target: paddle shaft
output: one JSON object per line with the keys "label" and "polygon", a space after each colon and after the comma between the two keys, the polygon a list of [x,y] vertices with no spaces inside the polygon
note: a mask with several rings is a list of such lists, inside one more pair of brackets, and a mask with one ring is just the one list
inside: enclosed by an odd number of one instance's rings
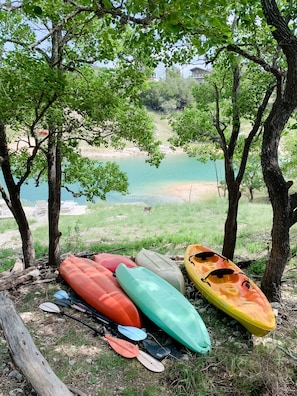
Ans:
{"label": "paddle shaft", "polygon": [[105,335],[104,331],[102,331],[96,328],[81,320],[60,310],[60,312],[59,313],[64,316],[68,317],[82,324],[87,327],[93,331],[97,334],[103,336]]}
{"label": "paddle shaft", "polygon": [[82,302],[79,298],[72,296],[69,297],[70,301],[71,301],[86,310],[84,311],[92,315],[93,317],[98,319],[99,320],[104,321],[110,325],[116,326],[119,324],[114,321],[108,318],[104,315],[100,313],[95,309],[87,304],[88,303]]}
{"label": "paddle shaft", "polygon": [[[68,317],[75,320],[80,323],[84,325],[94,331],[98,334],[103,336],[108,341],[109,345],[119,353],[126,357],[136,357],[141,364],[142,364],[151,371],[156,372],[160,372],[164,370],[164,366],[158,361],[151,356],[142,351],[138,351],[138,354],[134,356],[126,356],[118,350],[118,348],[115,349],[115,346],[112,339],[108,336],[104,336],[104,331],[101,332],[97,329],[91,326],[77,318],[64,312],[60,310],[60,314]],[[127,341],[121,340],[128,344],[130,344]],[[132,343],[131,345],[132,350],[134,345]]]}
{"label": "paddle shaft", "polygon": [[46,311],[46,312],[57,313],[70,318],[84,325],[92,330],[97,334],[101,335],[108,342],[112,349],[113,349],[118,353],[124,357],[129,358],[134,358],[139,354],[139,350],[138,346],[131,343],[123,339],[115,338],[105,334],[103,330],[101,331],[79,319],[60,310],[56,304],[50,303],[45,303],[40,305],[40,308]]}
{"label": "paddle shaft", "polygon": [[73,303],[77,306],[85,310],[86,313],[88,313],[102,323],[103,323],[104,320],[104,324],[112,326],[117,327],[119,324],[106,316],[99,312],[94,308],[80,298],[72,295],[70,295],[66,292],[63,292],[64,298],[67,298],[70,302],[72,306],[74,304]]}
{"label": "paddle shaft", "polygon": [[73,303],[70,302],[69,306],[77,310],[77,311],[85,313],[95,318],[101,323],[107,326],[110,326],[110,322],[109,321],[104,319],[100,316],[96,316],[86,307],[82,304],[78,303],[71,304]]}
{"label": "paddle shaft", "polygon": [[108,318],[104,319],[101,314],[97,315],[90,310],[87,305],[83,304],[77,299],[74,300],[80,302],[73,303],[74,299],[70,300],[68,293],[62,290],[54,294],[54,297],[56,297],[56,303],[65,307],[73,308],[81,312],[91,315],[91,317],[97,320],[107,328],[115,335],[117,336],[119,332],[127,338],[134,341],[139,341],[144,340],[147,336],[146,332],[138,327],[130,326],[126,326],[115,323],[115,325],[110,324],[110,320]]}
{"label": "paddle shaft", "polygon": [[[151,360],[147,358],[149,366],[150,364],[151,366],[151,371],[155,371],[155,367],[153,357],[157,359],[161,359],[165,357],[170,354],[170,350],[167,351],[166,348],[162,347],[163,346],[158,343],[156,343],[158,346],[156,353],[144,342],[146,340],[143,340],[143,345],[146,350],[152,355]],[[62,314],[69,317],[79,321],[80,323],[85,324],[85,323],[78,319],[61,311]],[[75,309],[78,309],[79,312],[87,312],[83,310],[80,310],[80,307],[77,307],[76,304],[71,304],[70,306]],[[115,331],[114,331],[108,327],[109,330],[113,331],[113,335],[117,335]],[[88,327],[95,331],[97,330],[86,324]],[[149,367],[140,360],[142,364],[144,364],[148,369]]]}

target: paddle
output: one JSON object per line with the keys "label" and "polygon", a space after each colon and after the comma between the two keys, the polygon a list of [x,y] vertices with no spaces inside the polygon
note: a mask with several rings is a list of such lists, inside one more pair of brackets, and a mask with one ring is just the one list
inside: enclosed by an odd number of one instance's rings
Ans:
{"label": "paddle", "polygon": [[148,354],[144,352],[139,350],[138,346],[131,343],[125,340],[120,339],[109,336],[104,334],[104,331],[101,331],[93,327],[77,318],[66,313],[60,310],[58,306],[50,302],[39,304],[39,308],[46,312],[60,314],[68,317],[84,325],[92,330],[96,333],[104,337],[112,348],[119,354],[127,358],[132,358],[136,357],[141,364],[151,371],[155,372],[159,372],[164,371],[165,368],[163,364]]}
{"label": "paddle", "polygon": [[95,318],[100,322],[106,325],[111,327],[111,325],[116,326],[118,331],[123,335],[128,338],[134,341],[140,341],[146,339],[147,335],[145,331],[136,327],[130,326],[124,326],[116,323],[85,303],[83,303],[80,299],[73,296],[69,296],[67,292],[63,290],[60,290],[54,294],[54,297],[60,300],[69,300],[69,305],[76,309],[89,314]]}
{"label": "paddle", "polygon": [[[142,339],[142,344],[149,354],[153,357],[159,360],[161,360],[170,354],[171,354],[171,349],[164,347],[156,341],[144,339],[143,341]],[[75,304],[71,304],[70,300],[65,299],[61,299],[59,300],[55,300],[54,302],[58,305],[60,305],[64,307],[73,308],[79,311],[80,312],[86,312],[81,307]],[[125,328],[130,326],[123,326],[123,329],[122,334],[127,334],[127,329]],[[112,331],[115,336],[116,332],[111,328],[107,327],[108,329]],[[121,324],[117,327],[121,328]],[[132,330],[133,332],[133,327]]]}
{"label": "paddle", "polygon": [[171,350],[167,347],[163,347],[163,346],[159,344],[155,341],[147,339],[146,339],[142,341],[142,343],[146,350],[154,357],[159,360],[161,360],[167,356],[171,354]]}
{"label": "paddle", "polygon": [[46,312],[60,314],[68,317],[82,324],[90,329],[107,340],[112,349],[113,349],[119,354],[124,357],[129,358],[134,358],[139,354],[139,350],[138,346],[131,343],[125,340],[109,336],[110,335],[105,335],[104,331],[95,328],[75,317],[68,314],[60,310],[56,304],[50,302],[46,302],[39,305],[39,308]]}
{"label": "paddle", "polygon": [[163,364],[159,361],[148,354],[140,350],[138,355],[136,357],[145,367],[151,371],[156,372],[161,372],[165,370],[165,368]]}

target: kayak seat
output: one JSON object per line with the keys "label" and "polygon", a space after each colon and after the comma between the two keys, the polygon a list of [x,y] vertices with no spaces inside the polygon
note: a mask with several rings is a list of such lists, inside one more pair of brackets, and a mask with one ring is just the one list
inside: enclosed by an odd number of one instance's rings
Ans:
{"label": "kayak seat", "polygon": [[[218,268],[208,273],[208,275],[202,280],[206,281],[207,279],[207,278],[211,277],[213,282],[216,279],[223,279],[225,276],[225,281],[229,279],[229,276],[235,274],[234,270],[231,268]],[[227,275],[228,277],[226,277]]]}
{"label": "kayak seat", "polygon": [[223,256],[218,253],[211,251],[204,251],[191,255],[195,257],[195,259],[198,259],[202,261],[209,261],[216,262],[220,259],[228,262],[228,259],[224,256]]}
{"label": "kayak seat", "polygon": [[221,286],[219,290],[221,294],[225,295],[229,297],[234,297],[239,295],[240,294],[238,288],[234,287],[235,286],[228,284],[229,285],[224,284],[226,285]]}

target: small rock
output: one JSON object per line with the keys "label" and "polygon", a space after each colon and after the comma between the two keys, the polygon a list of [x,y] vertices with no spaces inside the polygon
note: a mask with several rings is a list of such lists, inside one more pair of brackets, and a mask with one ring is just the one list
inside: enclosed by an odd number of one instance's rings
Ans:
{"label": "small rock", "polygon": [[24,392],[21,388],[17,388],[13,390],[12,390],[9,392],[9,396],[13,396],[21,394],[24,394]]}
{"label": "small rock", "polygon": [[280,309],[282,307],[281,303],[277,302],[271,302],[270,304],[272,308],[276,309]]}
{"label": "small rock", "polygon": [[12,370],[8,375],[10,377],[14,378],[19,382],[21,382],[23,379],[23,377],[21,373],[16,370]]}

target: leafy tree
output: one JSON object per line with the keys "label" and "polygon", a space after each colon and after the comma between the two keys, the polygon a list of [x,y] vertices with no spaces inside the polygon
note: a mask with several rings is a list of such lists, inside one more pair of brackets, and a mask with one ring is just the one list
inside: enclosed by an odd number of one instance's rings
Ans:
{"label": "leafy tree", "polygon": [[[32,7],[31,2],[25,2],[12,13],[10,8],[6,14],[6,18],[1,20],[3,28],[2,43],[9,42],[15,47],[6,49],[3,54],[2,81],[2,121],[0,139],[1,155],[4,160],[1,164],[8,192],[1,186],[1,191],[17,222],[22,236],[25,266],[34,264],[34,252],[30,230],[21,205],[20,196],[20,188],[30,175],[35,175],[38,182],[46,169],[49,189],[49,264],[56,266],[59,262],[59,243],[60,233],[58,227],[62,185],[76,179],[80,180],[81,190],[75,194],[86,194],[88,199],[92,199],[97,195],[104,199],[106,192],[112,190],[127,191],[127,179],[115,165],[108,164],[105,169],[98,165],[90,166],[90,161],[78,157],[78,142],[82,139],[92,145],[111,145],[122,148],[126,141],[130,141],[149,153],[152,163],[158,164],[161,156],[158,150],[158,143],[153,136],[153,123],[144,111],[136,102],[139,84],[145,78],[145,74],[140,72],[137,64],[115,71],[101,72],[90,67],[81,68],[84,63],[91,63],[100,59],[113,59],[121,47],[123,40],[123,26],[120,32],[115,30],[107,12],[107,19],[90,18],[89,12],[94,12],[93,8],[83,7],[77,12],[71,12],[72,6],[58,2],[38,1]],[[26,147],[13,156],[7,143],[4,122],[14,128],[18,127],[20,141],[25,135]],[[36,25],[49,31],[44,36],[38,39],[34,29]],[[37,133],[40,126],[48,131],[48,136],[40,137]],[[13,172],[19,176],[18,182],[14,183]],[[94,173],[80,173],[87,168]],[[101,177],[100,182],[94,181],[95,177]],[[16,157],[22,167],[17,167]]]}
{"label": "leafy tree", "polygon": [[171,113],[177,110],[183,110],[185,106],[193,102],[193,97],[192,92],[193,86],[197,85],[196,81],[190,78],[185,79],[181,76],[180,71],[175,68],[170,68],[166,70],[166,77],[165,81],[150,81],[148,84],[148,89],[141,93],[141,98],[144,104],[150,109],[166,113]]}
{"label": "leafy tree", "polygon": [[[257,89],[249,82],[251,73],[260,75],[258,69],[249,70],[239,57],[232,55],[228,57],[224,56],[216,60],[212,74],[205,83],[195,88],[194,95],[196,99],[196,104],[187,108],[172,121],[172,125],[178,137],[173,140],[174,144],[184,146],[189,155],[194,156],[201,160],[206,158],[214,160],[220,158],[224,158],[226,184],[228,192],[228,209],[225,227],[223,250],[223,254],[232,259],[236,245],[238,204],[241,196],[241,184],[244,180],[244,176],[248,160],[248,155],[257,134],[261,131],[262,119],[272,91],[269,87],[258,80]],[[241,129],[242,117],[251,122],[252,126],[249,132],[243,133]],[[208,152],[210,142],[214,146],[212,150]],[[262,100],[262,106],[258,110],[258,104]],[[249,184],[250,192],[254,186]]]}
{"label": "leafy tree", "polygon": [[[81,56],[62,62],[63,67],[73,69],[73,61],[76,68],[81,61],[104,60],[119,58],[132,63],[138,58],[144,60],[147,65],[153,66],[161,59],[169,59],[169,63],[182,63],[187,60],[194,54],[205,54],[214,60],[224,51],[237,54],[245,59],[247,65],[258,64],[276,86],[274,101],[264,124],[261,158],[263,174],[273,208],[272,249],[262,281],[262,288],[270,300],[280,300],[281,277],[290,251],[289,229],[296,221],[296,203],[295,195],[288,192],[293,183],[285,180],[279,163],[278,152],[281,135],[297,104],[296,76],[297,72],[297,46],[295,8],[293,3],[280,0],[253,0],[233,1],[221,0],[215,3],[208,1],[198,1],[188,0],[182,1],[174,0],[155,3],[147,0],[128,1],[120,4],[111,0],[102,2],[88,0],[60,2],[35,1],[27,0],[23,2],[27,18],[41,14],[50,16],[57,23],[48,30],[47,38],[58,29],[66,29],[75,20],[71,30],[74,44],[75,38],[82,37],[88,32],[92,33],[93,42],[81,49]],[[237,95],[234,96],[233,131],[235,137],[238,131],[237,112]],[[16,29],[11,22],[2,29],[5,35],[11,30]],[[73,50],[79,46],[69,45],[67,54],[73,54]],[[29,34],[27,40],[30,49],[37,48],[30,40]],[[117,40],[120,36],[125,38],[125,43],[122,47]],[[232,232],[236,231],[236,223],[231,224]],[[101,27],[95,24],[96,19],[102,22]],[[231,154],[234,148],[231,144],[229,148]],[[234,189],[234,199],[239,198]],[[20,38],[24,34],[20,28]],[[92,48],[92,56],[87,55]],[[264,111],[260,105],[259,112]],[[35,43],[43,43],[38,39]]]}
{"label": "leafy tree", "polygon": [[[276,79],[276,96],[269,114],[265,121],[264,126],[261,160],[264,178],[268,191],[273,210],[272,243],[272,249],[266,267],[261,286],[263,290],[270,300],[280,300],[281,296],[280,290],[282,275],[289,255],[290,247],[289,229],[296,221],[296,194],[289,195],[289,190],[293,183],[285,180],[279,162],[278,153],[280,137],[297,105],[297,44],[295,11],[292,3],[279,2],[279,6],[275,0],[262,0],[261,3],[264,17],[267,24],[270,28],[269,38],[275,40],[275,47],[280,48],[284,59],[277,63],[267,64],[264,57],[254,57],[247,51],[244,56],[260,64]],[[242,52],[242,48],[230,46],[238,52]]]}
{"label": "leafy tree", "polygon": [[[297,105],[297,92],[296,88],[297,62],[296,12],[293,2],[271,0],[233,1],[220,0],[215,5],[211,2],[201,1],[198,8],[196,2],[190,0],[179,4],[175,1],[171,1],[166,16],[161,22],[166,25],[163,38],[168,35],[171,42],[175,31],[177,40],[182,40],[184,46],[195,48],[199,54],[206,54],[210,58],[214,59],[223,51],[237,54],[244,58],[247,66],[253,64],[259,65],[266,74],[274,83],[275,89],[272,105],[264,122],[261,155],[261,162],[264,180],[267,187],[273,211],[272,238],[272,248],[266,267],[261,286],[263,291],[270,300],[278,300],[282,297],[280,291],[282,274],[286,264],[290,249],[289,229],[296,221],[296,194],[290,194],[289,190],[292,185],[292,181],[286,181],[280,167],[278,151],[281,134],[284,130]],[[261,111],[261,103],[258,110]]]}

